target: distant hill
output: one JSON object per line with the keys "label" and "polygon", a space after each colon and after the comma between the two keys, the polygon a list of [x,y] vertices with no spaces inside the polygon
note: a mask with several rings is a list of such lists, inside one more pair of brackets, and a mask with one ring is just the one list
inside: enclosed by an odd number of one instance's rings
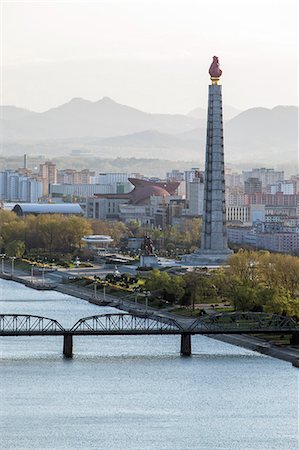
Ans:
{"label": "distant hill", "polygon": [[90,136],[107,137],[129,134],[152,129],[162,132],[169,133],[181,132],[189,130],[196,127],[198,123],[196,119],[182,115],[154,114],[145,113],[134,108],[120,104],[106,97],[96,102],[93,102],[78,98],[74,98],[69,102],[56,108],[53,108],[43,113],[37,113],[13,118],[12,115],[4,115],[2,123],[2,131],[4,140],[33,139],[48,139],[75,138]]}
{"label": "distant hill", "polygon": [[[242,112],[238,109],[229,105],[224,105],[223,108],[223,116],[225,121],[229,120],[241,113]],[[203,120],[206,120],[207,116],[207,110],[203,108],[198,107],[187,113],[187,116]]]}
{"label": "distant hill", "polygon": [[227,147],[227,158],[235,160],[240,160],[251,159],[257,162],[274,163],[280,164],[293,161],[294,166],[298,168],[298,107],[292,106],[278,106],[272,109],[260,108],[253,108],[243,112],[228,122],[225,129],[225,140]]}
{"label": "distant hill", "polygon": [[0,105],[0,119],[9,120],[13,120],[23,118],[31,115],[38,114],[29,110],[21,108],[11,105]]}
{"label": "distant hill", "polygon": [[96,141],[90,142],[90,144],[97,147],[97,154],[101,153],[103,155],[107,154],[116,156],[123,155],[138,157],[157,158],[165,158],[173,160],[180,160],[184,159],[187,153],[189,159],[199,157],[198,152],[199,145],[198,141],[193,140],[183,139],[177,136],[159,132],[154,130],[147,130],[142,132],[121,136],[113,137],[105,139],[97,139]]}
{"label": "distant hill", "polygon": [[187,113],[188,118],[189,117],[192,117],[197,119],[206,120],[207,116],[207,110],[203,108],[199,107],[198,107]]}
{"label": "distant hill", "polygon": [[[292,161],[293,166],[298,167],[298,107],[294,106],[278,106],[272,109],[262,108],[253,108],[245,111],[225,123],[224,128],[225,158],[227,162],[239,164],[249,163],[266,164],[284,164]],[[205,129],[201,128],[196,128],[193,130],[177,134],[180,139],[191,141],[197,141],[202,144],[205,139]]]}
{"label": "distant hill", "polygon": [[[206,120],[182,115],[149,114],[127,106],[119,104],[108,98],[104,98],[95,103],[82,99],[74,99],[67,103],[43,113],[35,113],[15,107],[1,107],[5,119],[2,123],[2,155],[29,153],[29,154],[44,154],[51,157],[70,154],[75,149],[91,153],[94,157],[105,158],[127,157],[168,159],[173,161],[186,160],[197,160],[202,164],[204,159],[206,135]],[[224,123],[225,158],[227,163],[240,167],[254,165],[290,167],[294,172],[298,170],[298,106],[278,106],[272,109],[258,107],[244,111]]]}
{"label": "distant hill", "polygon": [[[177,136],[163,133],[153,130],[148,130],[141,132],[123,136],[111,137],[112,138],[103,139],[99,142],[101,146],[108,146],[117,147],[121,146],[132,147],[138,147],[142,146],[144,148],[148,147],[149,148],[157,147],[162,148],[185,148],[188,143],[187,139],[181,139]],[[192,148],[193,142],[189,142],[190,145]]]}
{"label": "distant hill", "polygon": [[228,122],[226,126],[226,133],[229,138],[231,143],[245,141],[246,145],[251,144],[258,145],[262,148],[265,144],[269,145],[278,146],[282,145],[287,146],[297,146],[298,130],[298,107],[294,106],[277,106],[273,109],[259,108],[253,108],[243,112]]}

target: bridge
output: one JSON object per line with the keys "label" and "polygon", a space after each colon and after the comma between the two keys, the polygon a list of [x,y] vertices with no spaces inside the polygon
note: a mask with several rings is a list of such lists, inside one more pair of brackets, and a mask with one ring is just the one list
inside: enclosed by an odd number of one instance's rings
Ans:
{"label": "bridge", "polygon": [[162,315],[147,313],[132,314],[128,313],[95,315],[79,319],[70,329],[64,328],[57,320],[45,317],[20,314],[0,314],[0,336],[63,336],[63,356],[70,358],[73,354],[73,336],[104,335],[181,335],[181,355],[191,356],[191,335],[233,334],[291,334],[291,343],[299,343],[299,324],[289,317],[274,314],[241,312],[207,315],[188,323]]}

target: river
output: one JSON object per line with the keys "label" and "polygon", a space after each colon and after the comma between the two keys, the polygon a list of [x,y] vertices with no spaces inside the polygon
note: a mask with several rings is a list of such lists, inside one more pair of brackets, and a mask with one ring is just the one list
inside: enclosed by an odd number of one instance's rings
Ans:
{"label": "river", "polygon": [[[192,337],[192,358],[180,357],[180,336],[112,336],[74,337],[74,357],[71,361],[62,357],[62,337],[0,337],[0,448],[4,450],[74,450],[78,449],[117,450],[268,450],[298,450],[298,371],[291,364],[201,336]],[[23,313],[55,318],[66,328],[82,317],[116,311],[112,308],[100,307],[72,297],[51,291],[39,292],[11,281],[0,280],[0,313]]]}

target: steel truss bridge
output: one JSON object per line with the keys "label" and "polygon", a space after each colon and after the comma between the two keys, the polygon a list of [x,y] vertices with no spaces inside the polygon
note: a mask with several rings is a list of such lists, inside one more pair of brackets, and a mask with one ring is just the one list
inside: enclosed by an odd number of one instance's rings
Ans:
{"label": "steel truss bridge", "polygon": [[275,314],[240,312],[208,315],[194,320],[190,319],[188,323],[160,315],[148,313],[140,313],[136,314],[130,313],[96,315],[79,319],[70,329],[64,328],[57,320],[40,316],[16,314],[0,314],[0,336],[63,336],[63,354],[67,357],[73,357],[73,336],[104,335],[181,335],[181,355],[191,356],[191,336],[198,334],[206,335],[223,334],[290,334],[292,343],[299,342],[299,325],[291,318]]}

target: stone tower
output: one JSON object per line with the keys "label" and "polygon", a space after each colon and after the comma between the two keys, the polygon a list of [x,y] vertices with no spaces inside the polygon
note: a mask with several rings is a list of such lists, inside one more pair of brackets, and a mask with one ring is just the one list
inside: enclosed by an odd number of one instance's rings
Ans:
{"label": "stone tower", "polygon": [[223,128],[222,111],[222,86],[217,84],[222,73],[219,67],[218,58],[214,57],[214,60],[210,68],[210,72],[212,83],[209,87],[207,130],[205,171],[205,184],[204,197],[203,220],[201,251],[206,253],[227,253],[226,211],[225,204],[225,185],[224,162]]}
{"label": "stone tower", "polygon": [[207,122],[207,130],[204,190],[203,219],[201,242],[201,248],[192,255],[188,255],[188,261],[193,264],[219,264],[224,262],[231,253],[227,245],[226,217],[225,196],[224,150],[223,139],[222,96],[221,85],[218,84],[222,72],[219,66],[218,58],[214,56],[209,71],[211,78],[211,85],[209,85],[208,113]]}

